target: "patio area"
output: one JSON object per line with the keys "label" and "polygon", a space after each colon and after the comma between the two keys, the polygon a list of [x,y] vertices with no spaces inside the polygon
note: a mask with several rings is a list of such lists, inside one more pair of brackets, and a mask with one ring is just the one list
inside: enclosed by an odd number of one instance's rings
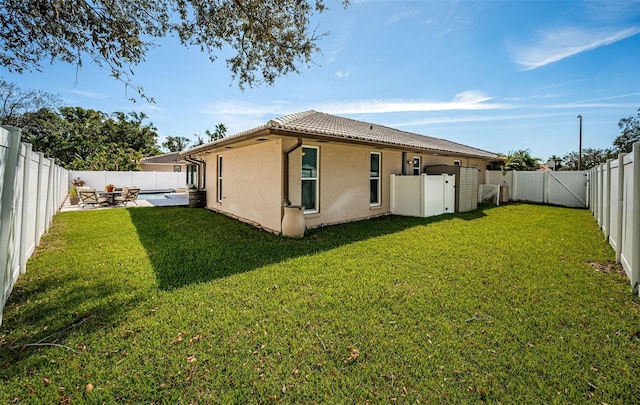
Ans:
{"label": "patio area", "polygon": [[131,207],[147,207],[170,206],[188,206],[188,194],[181,195],[176,193],[169,198],[159,198],[149,199],[139,198],[134,202],[138,204],[130,203],[126,207],[122,205],[96,206],[89,206],[85,208],[78,205],[71,205],[68,197],[66,200],[60,210],[61,212],[76,211],[105,210],[103,209],[115,209]]}

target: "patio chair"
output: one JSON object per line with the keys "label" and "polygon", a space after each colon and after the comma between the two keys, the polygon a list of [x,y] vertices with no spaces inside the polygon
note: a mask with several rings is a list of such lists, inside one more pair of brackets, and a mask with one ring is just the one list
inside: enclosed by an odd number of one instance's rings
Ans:
{"label": "patio chair", "polygon": [[80,200],[79,207],[83,209],[88,205],[97,206],[109,205],[108,197],[99,197],[95,189],[77,189],[78,196]]}
{"label": "patio chair", "polygon": [[121,204],[125,206],[131,202],[137,205],[136,201],[140,190],[139,188],[130,188],[124,187],[120,196],[114,196],[114,204]]}

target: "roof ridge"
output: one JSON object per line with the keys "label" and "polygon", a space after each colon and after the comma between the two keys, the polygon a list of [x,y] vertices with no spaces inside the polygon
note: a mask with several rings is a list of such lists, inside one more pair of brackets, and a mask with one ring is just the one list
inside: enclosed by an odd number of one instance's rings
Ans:
{"label": "roof ridge", "polygon": [[305,118],[311,115],[318,114],[318,112],[314,110],[309,110],[301,112],[294,113],[272,119],[268,121],[267,126],[271,128],[275,128],[284,126],[293,121]]}

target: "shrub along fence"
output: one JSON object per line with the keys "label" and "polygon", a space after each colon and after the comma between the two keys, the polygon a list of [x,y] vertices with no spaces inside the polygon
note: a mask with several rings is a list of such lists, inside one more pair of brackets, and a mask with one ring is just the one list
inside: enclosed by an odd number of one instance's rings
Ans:
{"label": "shrub along fence", "polygon": [[590,188],[591,210],[605,237],[616,253],[616,261],[621,263],[630,281],[634,294],[640,295],[639,289],[640,285],[640,143],[634,143],[632,153],[618,155],[618,159],[612,159],[590,170]]}
{"label": "shrub along fence", "polygon": [[0,326],[2,322],[2,312],[5,304],[19,275],[25,273],[27,260],[38,245],[41,237],[48,229],[54,215],[58,211],[68,195],[68,171],[54,164],[53,159],[45,158],[41,152],[33,152],[31,144],[21,143],[21,129],[14,127],[0,127],[0,290]]}

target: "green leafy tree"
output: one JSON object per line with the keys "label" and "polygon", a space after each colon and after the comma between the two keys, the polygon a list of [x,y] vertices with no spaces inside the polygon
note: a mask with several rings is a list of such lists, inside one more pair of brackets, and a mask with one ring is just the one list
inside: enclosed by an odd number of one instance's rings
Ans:
{"label": "green leafy tree", "polygon": [[142,153],[131,148],[113,143],[101,146],[85,157],[76,156],[68,167],[73,170],[112,171],[135,171],[140,170],[139,165],[139,161],[143,157]]}
{"label": "green leafy tree", "polygon": [[215,130],[212,132],[208,130],[205,131],[205,133],[209,138],[209,142],[212,142],[223,138],[226,136],[227,130],[227,129],[225,125],[226,124],[220,123],[215,126]]}
{"label": "green leafy tree", "polygon": [[[10,71],[20,72],[38,69],[43,61],[61,61],[82,66],[86,59],[110,70],[113,77],[133,87],[144,97],[143,90],[131,83],[132,67],[142,62],[158,37],[177,37],[184,46],[197,46],[214,62],[222,50],[236,51],[225,62],[241,88],[262,83],[272,84],[277,77],[292,72],[299,72],[300,64],[309,65],[313,54],[319,50],[317,43],[325,34],[318,34],[311,24],[312,18],[326,9],[323,0],[272,0],[250,1],[224,0],[211,1],[201,0],[144,0],[49,1],[35,0],[3,0],[0,4],[0,64]],[[343,0],[344,7],[348,6],[348,0]]]}
{"label": "green leafy tree", "polygon": [[541,163],[541,159],[536,157],[532,157],[530,153],[529,149],[523,150],[511,151],[506,155],[501,155],[500,158],[502,162],[502,167],[505,169],[509,169],[519,171],[532,171],[536,170],[540,167]]}
{"label": "green leafy tree", "polygon": [[161,144],[165,148],[170,152],[179,152],[187,148],[190,142],[189,138],[184,137],[180,137],[168,136],[165,141]]}
{"label": "green leafy tree", "polygon": [[[595,166],[606,162],[607,159],[613,158],[616,155],[612,149],[602,149],[586,148],[582,150],[581,169],[584,170],[588,170]],[[571,152],[562,157],[562,170],[578,170],[578,152]]]}
{"label": "green leafy tree", "polygon": [[640,108],[638,108],[637,115],[621,119],[618,123],[618,125],[622,132],[614,141],[613,144],[617,153],[627,153],[632,151],[633,144],[640,141]]}

